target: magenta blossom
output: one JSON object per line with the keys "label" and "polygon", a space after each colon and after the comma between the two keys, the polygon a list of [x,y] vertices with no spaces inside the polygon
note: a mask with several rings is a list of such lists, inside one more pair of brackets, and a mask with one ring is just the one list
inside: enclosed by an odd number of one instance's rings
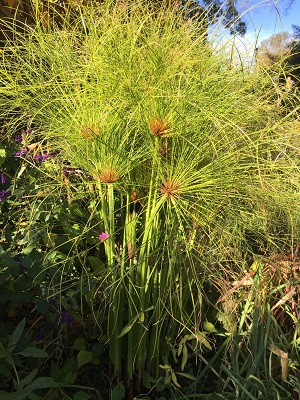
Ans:
{"label": "magenta blossom", "polygon": [[103,232],[99,235],[99,240],[100,242],[104,242],[106,239],[110,237],[111,236],[107,233]]}

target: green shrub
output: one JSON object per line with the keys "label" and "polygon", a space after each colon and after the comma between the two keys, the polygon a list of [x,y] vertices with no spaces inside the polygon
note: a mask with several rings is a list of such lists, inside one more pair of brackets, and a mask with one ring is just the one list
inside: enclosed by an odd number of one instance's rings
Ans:
{"label": "green shrub", "polygon": [[[59,217],[59,230],[47,234],[45,261],[51,259],[55,263],[57,275],[61,274],[60,288],[55,278],[51,290],[63,293],[65,280],[81,282],[83,299],[97,315],[99,324],[107,329],[112,376],[127,383],[130,392],[139,393],[142,374],[146,372],[156,379],[164,372],[164,384],[180,385],[180,379],[193,377],[183,372],[187,362],[187,344],[190,340],[195,350],[212,349],[203,322],[203,285],[214,281],[214,274],[237,274],[256,253],[266,255],[276,248],[291,245],[298,235],[299,207],[299,175],[298,138],[288,126],[295,118],[294,113],[279,106],[278,96],[288,104],[291,94],[276,86],[270,74],[258,69],[231,68],[221,50],[214,50],[195,21],[186,21],[182,13],[167,7],[153,10],[147,2],[121,3],[106,2],[79,7],[76,14],[66,14],[59,26],[39,20],[34,28],[24,25],[22,34],[15,32],[14,42],[8,42],[2,54],[0,70],[0,113],[7,137],[27,124],[28,130],[22,140],[27,149],[22,156],[24,162],[39,169],[43,190],[32,188],[36,198],[31,204],[33,218],[40,211],[52,216],[48,208],[55,198],[64,199],[65,210]],[[48,162],[37,167],[39,153]],[[65,216],[75,213],[78,222]],[[179,361],[182,372],[173,367]],[[29,234],[34,225],[30,219]]]}

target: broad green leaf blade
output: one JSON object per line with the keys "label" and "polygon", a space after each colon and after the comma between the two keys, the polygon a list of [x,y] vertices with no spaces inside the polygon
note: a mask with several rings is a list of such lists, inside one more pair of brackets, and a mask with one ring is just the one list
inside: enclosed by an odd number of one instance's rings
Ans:
{"label": "broad green leaf blade", "polygon": [[178,376],[179,375],[189,379],[194,380],[196,379],[194,376],[188,373],[178,372],[176,372]]}
{"label": "broad green leaf blade", "polygon": [[26,387],[26,389],[31,389],[31,390],[47,388],[59,386],[53,379],[52,377],[39,377]]}
{"label": "broad green leaf blade", "polygon": [[31,383],[35,377],[38,371],[38,369],[34,369],[36,370],[31,371],[24,379],[20,381],[19,388],[19,390],[23,389],[24,387],[25,386]]}
{"label": "broad green leaf blade", "polygon": [[73,397],[73,400],[88,400],[92,398],[94,396],[90,394],[82,391],[78,391],[80,392],[75,393]]}
{"label": "broad green leaf blade", "polygon": [[211,323],[207,321],[206,320],[203,324],[203,329],[207,332],[212,333],[216,333],[218,332],[214,325]]}
{"label": "broad green leaf blade", "polygon": [[86,350],[86,346],[84,338],[77,338],[74,343],[73,346],[74,349],[81,350]]}
{"label": "broad green leaf blade", "polygon": [[193,334],[194,336],[200,344],[202,344],[209,349],[212,350],[212,348],[209,342],[206,338],[206,332],[202,332],[198,331]]}
{"label": "broad green leaf blade", "polygon": [[78,367],[80,367],[88,363],[92,358],[93,357],[92,352],[86,351],[87,350],[82,350],[77,354]]}
{"label": "broad green leaf blade", "polygon": [[188,350],[186,345],[183,346],[182,355],[181,370],[183,371],[187,361],[188,355]]}
{"label": "broad green leaf blade", "polygon": [[48,357],[48,352],[47,354],[44,350],[32,347],[29,347],[18,353],[16,353],[25,357]]}
{"label": "broad green leaf blade", "polygon": [[123,383],[121,382],[116,386],[115,386],[113,390],[112,389],[111,398],[113,400],[124,400],[125,398],[125,388]]}
{"label": "broad green leaf blade", "polygon": [[7,351],[4,347],[0,341],[0,359],[6,357],[8,353]]}
{"label": "broad green leaf blade", "polygon": [[177,380],[177,379],[176,375],[174,371],[171,371],[171,376],[172,380],[175,385],[175,386],[180,387],[181,387]]}
{"label": "broad green leaf blade", "polygon": [[159,367],[163,369],[171,371],[170,370],[172,369],[170,365],[166,364],[167,365],[159,365]]}
{"label": "broad green leaf blade", "polygon": [[138,319],[139,317],[139,315],[137,316],[128,324],[124,327],[118,337],[119,338],[120,338],[127,334],[132,328]]}
{"label": "broad green leaf blade", "polygon": [[34,390],[37,389],[41,389],[53,387],[57,387],[60,385],[56,383],[55,383],[51,377],[42,377],[38,378],[29,385],[24,389],[20,391],[14,393],[10,393],[6,395],[1,395],[1,400],[23,400],[27,399],[29,394]]}
{"label": "broad green leaf blade", "polygon": [[14,351],[13,350],[18,342],[22,334],[26,323],[26,319],[24,318],[17,326],[14,331],[12,335],[10,336],[8,344],[8,352]]}

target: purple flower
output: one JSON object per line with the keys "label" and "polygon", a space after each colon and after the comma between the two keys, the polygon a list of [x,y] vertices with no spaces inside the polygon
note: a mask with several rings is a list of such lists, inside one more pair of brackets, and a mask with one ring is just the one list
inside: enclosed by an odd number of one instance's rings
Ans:
{"label": "purple flower", "polygon": [[1,177],[1,183],[4,184],[6,183],[6,179],[4,174],[2,172]]}
{"label": "purple flower", "polygon": [[103,232],[99,235],[99,240],[100,242],[104,242],[106,239],[110,237],[111,236],[107,233]]}
{"label": "purple flower", "polygon": [[72,323],[73,319],[72,318],[66,310],[64,310],[61,315],[61,323],[63,324],[67,324],[67,325]]}
{"label": "purple flower", "polygon": [[22,140],[22,136],[23,135],[19,134],[15,136],[14,141],[18,143],[21,143],[23,139]]}
{"label": "purple flower", "polygon": [[18,256],[16,259],[19,265],[20,269],[24,272],[25,271],[25,267],[20,260],[20,259]]}
{"label": "purple flower", "polygon": [[36,161],[39,161],[44,162],[50,157],[54,154],[51,153],[47,153],[43,155],[42,154],[38,154],[34,157]]}
{"label": "purple flower", "polygon": [[53,155],[50,153],[48,153],[42,156],[42,160],[40,161],[44,162],[50,157]]}
{"label": "purple flower", "polygon": [[44,337],[44,333],[45,329],[43,328],[41,328],[41,329],[37,334],[34,339],[34,341],[39,341],[43,339]]}
{"label": "purple flower", "polygon": [[9,196],[10,196],[11,192],[6,190],[2,190],[1,192],[0,190],[0,202]]}
{"label": "purple flower", "polygon": [[26,148],[22,148],[21,151],[17,152],[16,152],[14,156],[17,157],[21,157],[27,153],[27,149]]}

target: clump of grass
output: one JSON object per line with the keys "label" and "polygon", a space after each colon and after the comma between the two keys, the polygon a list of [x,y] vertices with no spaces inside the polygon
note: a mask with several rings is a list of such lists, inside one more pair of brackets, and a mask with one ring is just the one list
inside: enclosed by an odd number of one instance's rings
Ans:
{"label": "clump of grass", "polygon": [[[66,12],[59,25],[38,20],[34,27],[24,26],[22,33],[15,32],[13,41],[9,41],[2,53],[0,71],[1,117],[8,135],[28,122],[34,129],[34,139],[44,143],[61,159],[84,172],[86,189],[93,187],[90,196],[94,197],[90,224],[103,235],[95,246],[105,250],[98,265],[105,263],[106,273],[99,281],[95,296],[102,292],[107,300],[107,329],[113,374],[118,380],[127,375],[126,382],[132,394],[135,379],[138,393],[142,372],[146,370],[157,379],[163,370],[168,371],[164,382],[180,386],[170,363],[179,355],[174,342],[186,334],[193,335],[198,346],[209,346],[202,328],[203,279],[213,280],[219,266],[233,276],[255,252],[266,253],[276,246],[290,245],[296,236],[299,218],[299,159],[298,140],[288,126],[294,118],[293,112],[278,108],[278,100],[274,90],[274,82],[268,74],[258,69],[247,72],[241,68],[232,69],[222,52],[213,52],[203,33],[203,26],[192,20],[186,20],[184,11],[165,6],[158,10],[146,2],[138,1],[133,3],[107,1],[78,7],[75,14]],[[94,274],[85,258],[83,264],[87,274]],[[59,174],[59,168],[52,164],[52,174]],[[81,236],[87,236],[91,230],[87,226]]]}

